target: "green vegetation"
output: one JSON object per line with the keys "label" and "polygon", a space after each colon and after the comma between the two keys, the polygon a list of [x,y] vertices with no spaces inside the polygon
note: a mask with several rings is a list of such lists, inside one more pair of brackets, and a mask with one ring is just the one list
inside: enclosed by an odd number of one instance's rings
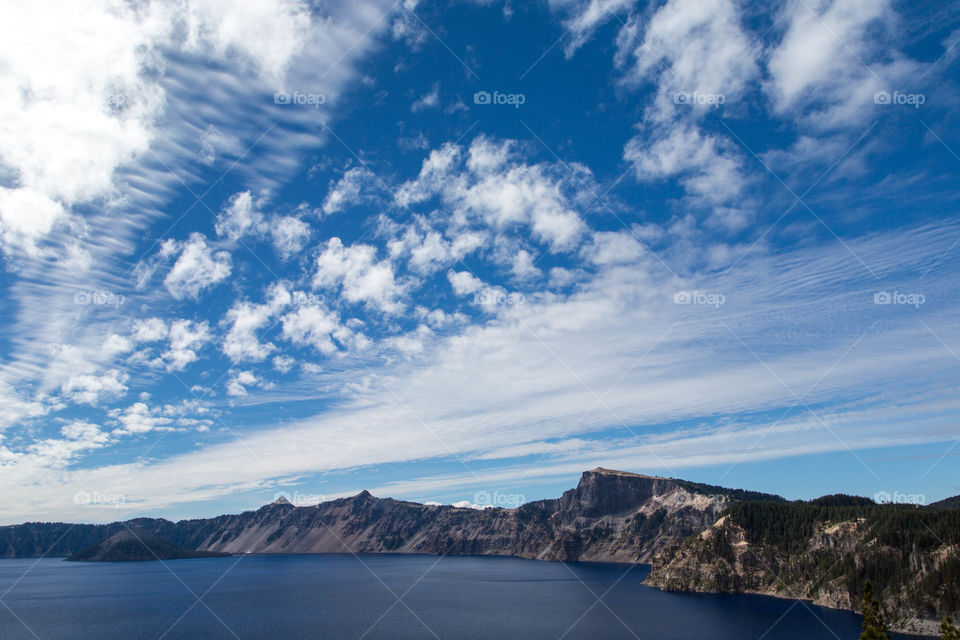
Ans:
{"label": "green vegetation", "polygon": [[872,499],[859,496],[853,496],[845,494],[832,494],[809,501],[812,505],[828,507],[868,507],[876,504]]}
{"label": "green vegetation", "polygon": [[[850,496],[835,495],[808,502],[745,502],[732,505],[727,511],[731,522],[739,525],[765,566],[779,566],[778,572],[793,585],[809,584],[813,595],[827,583],[843,586],[853,599],[871,599],[876,595],[881,601],[902,603],[906,609],[924,616],[934,616],[960,611],[960,559],[956,552],[960,545],[960,510],[909,505],[878,505],[867,499]],[[858,549],[852,554],[835,548],[829,540],[843,539],[844,533],[826,537],[819,545],[816,538],[830,525],[849,526],[848,538]],[[714,553],[722,558],[727,554],[718,540]],[[869,595],[861,587],[866,581],[872,585]]]}
{"label": "green vegetation", "polygon": [[880,604],[873,596],[872,584],[868,580],[863,587],[862,607],[864,616],[862,627],[863,631],[860,636],[860,640],[889,640],[890,636],[888,630],[889,626],[885,619]]}
{"label": "green vegetation", "polygon": [[771,502],[786,502],[786,500],[780,496],[773,494],[737,489],[731,489],[719,486],[693,482],[678,479],[674,479],[678,486],[690,492],[708,495],[721,495],[726,496],[735,501],[746,502],[766,501]]}
{"label": "green vegetation", "polygon": [[751,543],[773,545],[788,551],[796,551],[805,546],[813,534],[818,523],[862,521],[879,544],[908,550],[915,545],[921,549],[960,543],[960,510],[932,510],[909,505],[878,505],[871,503],[864,506],[820,504],[815,502],[745,502],[732,505],[728,511],[732,520],[744,528]]}
{"label": "green vegetation", "polygon": [[952,617],[948,616],[942,621],[940,629],[940,636],[941,640],[960,640],[960,629],[954,623]]}

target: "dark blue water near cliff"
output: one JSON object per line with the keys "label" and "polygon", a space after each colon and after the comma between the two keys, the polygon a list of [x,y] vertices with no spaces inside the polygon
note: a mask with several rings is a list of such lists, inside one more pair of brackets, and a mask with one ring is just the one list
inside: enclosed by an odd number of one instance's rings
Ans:
{"label": "dark blue water near cliff", "polygon": [[503,558],[406,556],[292,555],[281,556],[251,555],[242,557],[114,564],[67,563],[60,559],[0,560],[0,640],[165,640],[211,638],[252,640],[299,639],[446,639],[572,640],[585,639],[718,640],[843,640],[858,638],[860,619],[853,614],[814,607],[793,601],[755,596],[664,593],[640,584],[648,569],[644,566],[552,563]]}

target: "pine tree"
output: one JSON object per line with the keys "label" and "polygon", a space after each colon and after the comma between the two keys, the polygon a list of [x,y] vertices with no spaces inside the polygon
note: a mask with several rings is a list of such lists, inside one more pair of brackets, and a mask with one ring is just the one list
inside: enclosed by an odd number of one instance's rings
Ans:
{"label": "pine tree", "polygon": [[863,631],[859,640],[889,640],[890,636],[887,630],[887,624],[885,620],[879,603],[873,596],[873,591],[871,581],[866,581],[864,585],[862,606],[864,618],[862,626]]}
{"label": "pine tree", "polygon": [[941,634],[940,636],[941,640],[960,640],[960,629],[954,623],[952,617],[948,616],[942,621],[940,629],[941,629]]}

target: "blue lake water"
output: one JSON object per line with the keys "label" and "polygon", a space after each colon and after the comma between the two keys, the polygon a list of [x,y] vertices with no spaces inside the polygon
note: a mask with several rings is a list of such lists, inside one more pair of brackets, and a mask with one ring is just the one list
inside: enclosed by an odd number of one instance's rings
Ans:
{"label": "blue lake water", "polygon": [[300,639],[475,639],[506,638],[512,640],[642,639],[661,640],[837,640],[856,639],[861,629],[859,616],[787,600],[757,596],[666,593],[641,585],[648,568],[642,565],[562,564],[506,558],[391,555],[252,555],[224,558],[112,564],[70,563],[57,559],[0,559],[0,640],[159,640],[214,638],[251,640]]}

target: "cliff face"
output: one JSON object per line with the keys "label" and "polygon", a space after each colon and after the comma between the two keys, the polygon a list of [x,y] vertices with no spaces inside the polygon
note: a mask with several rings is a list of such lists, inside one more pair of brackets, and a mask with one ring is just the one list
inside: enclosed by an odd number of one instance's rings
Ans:
{"label": "cliff face", "polygon": [[951,527],[956,514],[922,512],[910,515],[928,520],[919,525],[928,535],[916,535],[910,532],[910,521],[893,514],[894,524],[910,542],[892,544],[875,507],[865,516],[813,520],[808,531],[799,539],[787,540],[742,524],[729,514],[672,550],[655,556],[646,583],[666,590],[712,592],[745,592],[808,600],[820,606],[859,611],[862,584],[868,578],[876,585],[878,596],[896,630],[909,633],[935,634],[941,618],[949,613],[956,617],[960,606],[957,590],[960,567],[960,545],[946,540],[935,530],[937,519],[948,518]]}
{"label": "cliff face", "polygon": [[577,487],[564,493],[559,499],[537,501],[514,509],[492,509],[480,510],[428,505],[372,497],[368,492],[310,507],[294,507],[288,503],[268,505],[255,512],[226,517],[200,527],[190,540],[196,548],[233,552],[391,552],[441,554],[506,555],[547,560],[646,561],[652,554],[711,524],[727,502],[723,498],[703,496],[682,488],[673,480],[599,469],[584,473]]}
{"label": "cliff face", "polygon": [[[391,552],[441,554],[506,555],[547,560],[647,561],[657,552],[678,545],[683,538],[707,527],[731,501],[723,495],[708,495],[675,480],[601,469],[585,472],[576,488],[566,491],[560,498],[533,502],[514,509],[479,510],[421,504],[374,497],[367,492],[309,507],[296,507],[283,500],[250,512],[174,523],[160,519],[139,519],[131,523],[185,549],[238,553]],[[74,525],[51,523],[31,523],[0,528],[0,556],[70,555],[124,529],[121,523],[106,525]]]}

